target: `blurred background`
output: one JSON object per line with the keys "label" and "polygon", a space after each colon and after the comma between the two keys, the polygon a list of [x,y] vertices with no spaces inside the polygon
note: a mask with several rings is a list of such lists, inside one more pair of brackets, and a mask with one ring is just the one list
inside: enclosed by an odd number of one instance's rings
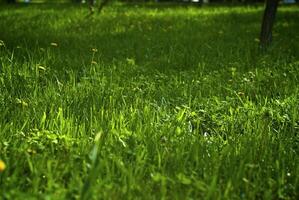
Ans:
{"label": "blurred background", "polygon": [[[112,1],[131,2],[161,2],[180,3],[197,3],[201,4],[206,3],[235,3],[233,4],[240,3],[262,3],[265,1],[263,0],[110,0]],[[60,2],[63,3],[67,2],[80,3],[87,3],[91,2],[94,3],[98,3],[102,1],[100,0],[0,0],[1,3],[52,3],[50,2],[56,3]],[[283,3],[290,4],[298,2],[298,0],[282,0],[281,2]]]}

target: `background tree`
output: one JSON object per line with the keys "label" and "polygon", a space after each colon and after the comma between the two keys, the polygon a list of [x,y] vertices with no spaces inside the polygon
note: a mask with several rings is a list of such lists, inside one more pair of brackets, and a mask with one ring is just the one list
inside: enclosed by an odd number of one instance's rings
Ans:
{"label": "background tree", "polygon": [[272,30],[278,5],[279,0],[266,0],[266,5],[264,13],[263,18],[260,36],[260,44],[262,48],[266,48],[271,43],[272,39]]}

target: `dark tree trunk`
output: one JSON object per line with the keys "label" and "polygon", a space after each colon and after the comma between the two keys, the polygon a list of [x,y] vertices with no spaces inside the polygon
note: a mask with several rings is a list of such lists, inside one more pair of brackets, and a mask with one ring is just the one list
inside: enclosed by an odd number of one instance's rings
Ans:
{"label": "dark tree trunk", "polygon": [[260,39],[260,44],[262,48],[266,48],[271,43],[272,39],[272,30],[274,22],[277,9],[279,0],[266,0],[266,7],[264,13],[261,30]]}

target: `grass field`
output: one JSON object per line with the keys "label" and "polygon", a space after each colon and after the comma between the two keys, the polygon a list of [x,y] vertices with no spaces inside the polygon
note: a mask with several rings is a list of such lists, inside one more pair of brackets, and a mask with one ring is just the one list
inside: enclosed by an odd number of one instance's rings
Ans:
{"label": "grass field", "polygon": [[86,8],[70,5],[40,4],[36,5],[0,6],[0,159],[6,164],[6,169],[0,173],[0,199],[212,199],[297,199],[299,195],[299,84],[299,22],[298,7],[279,7],[273,38],[273,43],[266,53],[258,49],[258,39],[263,6],[235,7],[212,6],[199,8],[164,5],[116,5],[105,8],[102,14],[84,18],[88,13]]}

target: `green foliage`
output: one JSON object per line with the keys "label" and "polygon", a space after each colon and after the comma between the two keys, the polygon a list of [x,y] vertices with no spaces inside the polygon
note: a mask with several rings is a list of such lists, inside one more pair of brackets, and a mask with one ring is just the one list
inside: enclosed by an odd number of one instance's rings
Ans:
{"label": "green foliage", "polygon": [[298,87],[299,67],[298,18],[295,7],[283,7],[279,10],[273,44],[267,53],[260,54],[257,47],[262,7],[188,7],[144,5],[140,7],[117,4],[106,8],[102,14],[85,19],[88,10],[75,5],[37,5],[0,8],[0,159],[5,162],[6,168],[0,175],[0,194],[3,199],[225,199],[296,199],[299,190],[298,139],[299,126]]}

